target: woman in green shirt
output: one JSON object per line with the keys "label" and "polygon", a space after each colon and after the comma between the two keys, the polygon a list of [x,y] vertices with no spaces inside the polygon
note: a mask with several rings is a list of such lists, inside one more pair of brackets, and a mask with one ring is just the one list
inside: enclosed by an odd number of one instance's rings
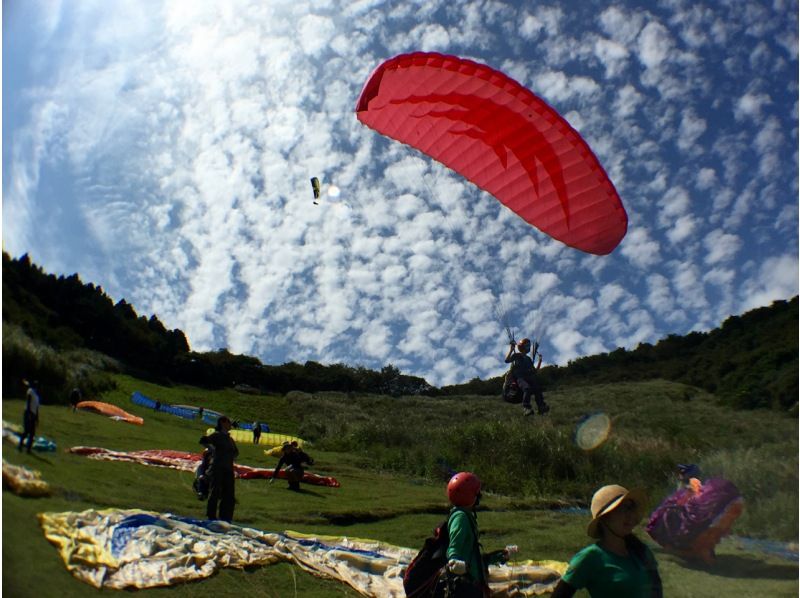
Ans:
{"label": "woman in green shirt", "polygon": [[586,588],[592,598],[661,598],[662,586],[655,557],[648,547],[631,532],[642,519],[645,500],[644,494],[637,490],[629,491],[618,484],[601,487],[594,495],[591,504],[592,519],[587,530],[589,536],[599,541],[579,551],[572,559],[566,572],[552,594],[552,598],[571,598],[578,589]]}

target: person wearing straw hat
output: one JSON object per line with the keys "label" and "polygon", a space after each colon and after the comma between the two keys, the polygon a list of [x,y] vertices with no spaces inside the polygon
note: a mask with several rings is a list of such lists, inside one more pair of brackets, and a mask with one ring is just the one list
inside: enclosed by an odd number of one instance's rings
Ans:
{"label": "person wearing straw hat", "polygon": [[607,485],[596,491],[591,502],[592,519],[587,528],[588,536],[599,540],[579,551],[571,560],[568,568],[552,594],[552,598],[571,598],[579,589],[586,588],[592,598],[659,598],[663,595],[661,581],[656,560],[651,550],[633,534],[633,530],[643,517],[646,498],[642,490],[629,490],[619,485]]}

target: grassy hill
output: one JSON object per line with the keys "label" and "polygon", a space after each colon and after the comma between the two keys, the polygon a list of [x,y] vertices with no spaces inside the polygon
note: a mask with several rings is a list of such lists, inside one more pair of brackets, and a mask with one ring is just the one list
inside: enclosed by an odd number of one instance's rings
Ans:
{"label": "grassy hill", "polygon": [[[196,451],[205,425],[138,407],[128,400],[133,389],[168,403],[188,403],[222,411],[237,419],[267,421],[274,431],[298,434],[311,441],[316,473],[335,476],[343,485],[337,489],[312,487],[300,495],[287,491],[284,484],[267,485],[263,480],[237,481],[236,523],[266,530],[286,530],[372,538],[416,548],[445,513],[444,480],[449,469],[472,469],[483,479],[488,490],[480,516],[484,547],[491,550],[513,542],[521,547],[520,557],[566,560],[589,539],[584,535],[588,514],[554,507],[585,505],[593,489],[609,481],[648,487],[652,508],[672,489],[668,474],[676,461],[698,461],[706,475],[722,475],[737,483],[747,500],[746,512],[733,528],[735,534],[796,542],[798,525],[798,418],[772,411],[734,411],[720,406],[713,396],[686,385],[661,380],[567,388],[547,394],[554,411],[544,419],[520,417],[519,408],[480,395],[428,398],[329,393],[249,396],[230,390],[210,391],[188,386],[161,386],[115,373],[115,387],[98,396],[146,419],[144,427],[132,426],[57,405],[43,406],[40,432],[58,441],[59,451],[28,456],[4,442],[4,459],[40,470],[56,490],[52,497],[31,500],[3,492],[3,591],[12,596],[92,596],[99,592],[72,578],[39,529],[35,515],[44,511],[75,511],[93,507],[140,508],[202,518],[205,506],[192,495],[192,474],[125,463],[95,461],[64,452],[69,446],[90,445],[120,450],[165,448]],[[711,569],[696,569],[656,548],[667,596],[797,596],[797,562],[747,550],[737,540],[725,540],[718,551],[720,561]],[[167,589],[144,591],[148,595],[352,596],[356,593],[341,584],[314,578],[284,563],[246,571],[226,570],[208,580]],[[582,416],[602,409],[614,422],[607,442],[589,453],[577,448],[572,436]],[[241,445],[240,463],[259,466],[274,464],[257,446]],[[3,401],[3,418],[18,422],[23,397],[8,394]]]}

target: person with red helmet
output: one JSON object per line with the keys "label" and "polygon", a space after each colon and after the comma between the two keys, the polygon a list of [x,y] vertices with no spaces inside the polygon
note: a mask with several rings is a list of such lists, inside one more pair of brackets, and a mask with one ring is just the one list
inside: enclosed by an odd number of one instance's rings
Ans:
{"label": "person with red helmet", "polygon": [[487,580],[488,575],[487,568],[489,564],[507,561],[509,554],[509,548],[484,555],[481,552],[476,511],[481,497],[481,482],[475,474],[468,472],[459,472],[452,477],[447,486],[447,495],[452,507],[448,520],[449,542],[447,552],[448,563],[447,574],[448,596],[456,598],[481,598],[489,595]]}
{"label": "person with red helmet", "polygon": [[[538,352],[538,343],[533,344],[533,357],[528,355],[531,349],[531,342],[528,338],[524,338],[517,343],[512,341],[504,362],[511,364],[511,374],[515,379],[522,393],[523,416],[534,415],[531,406],[531,395],[534,395],[539,414],[543,415],[551,409],[545,401],[541,388],[536,376],[536,371],[541,367],[542,357]],[[538,364],[534,367],[533,359],[538,355]]]}

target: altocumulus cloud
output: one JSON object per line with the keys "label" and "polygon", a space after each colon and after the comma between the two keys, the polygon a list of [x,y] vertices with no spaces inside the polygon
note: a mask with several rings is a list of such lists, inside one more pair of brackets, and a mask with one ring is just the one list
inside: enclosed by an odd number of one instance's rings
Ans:
{"label": "altocumulus cloud", "polygon": [[[15,256],[26,252],[51,272],[75,273],[186,332],[195,350],[222,348],[256,355],[267,363],[313,360],[379,368],[390,363],[439,385],[502,373],[506,323],[520,335],[539,336],[547,363],[563,363],[578,356],[714,326],[728,315],[797,294],[797,2],[705,3],[585,3],[570,12],[554,1],[527,8],[509,0],[489,3],[276,0],[269,2],[85,2],[78,3],[27,2],[4,6],[3,244]],[[541,235],[490,197],[440,165],[359,125],[351,111],[363,83],[377,64],[395,54],[415,50],[450,52],[501,67],[550,103],[588,140],[620,192],[630,216],[628,236],[611,256],[587,257]],[[312,205],[309,180],[312,175],[341,192]]]}

